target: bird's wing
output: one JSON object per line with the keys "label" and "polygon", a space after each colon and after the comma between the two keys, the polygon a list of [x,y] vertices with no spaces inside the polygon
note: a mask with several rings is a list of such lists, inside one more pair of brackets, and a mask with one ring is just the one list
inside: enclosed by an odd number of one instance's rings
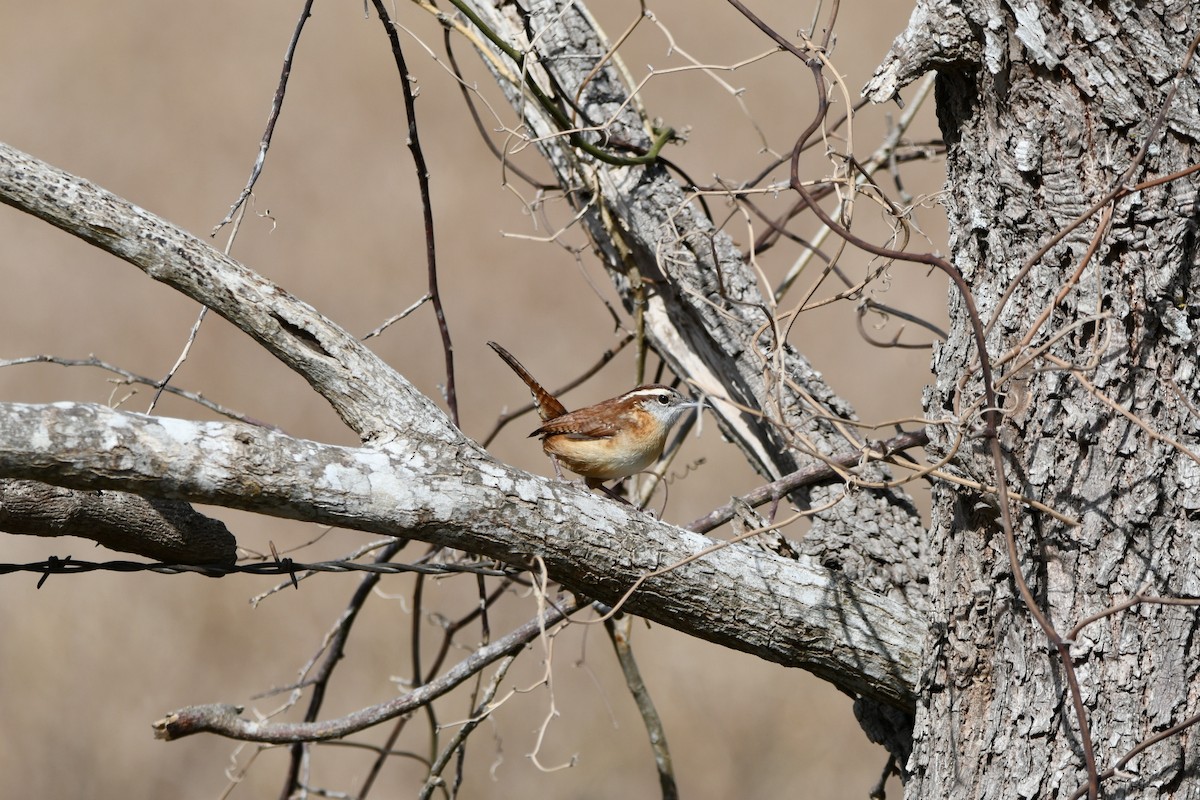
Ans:
{"label": "bird's wing", "polygon": [[617,426],[610,421],[606,422],[592,413],[570,412],[551,420],[533,432],[530,436],[566,435],[572,438],[585,439],[597,439],[610,438],[617,434],[618,430]]}

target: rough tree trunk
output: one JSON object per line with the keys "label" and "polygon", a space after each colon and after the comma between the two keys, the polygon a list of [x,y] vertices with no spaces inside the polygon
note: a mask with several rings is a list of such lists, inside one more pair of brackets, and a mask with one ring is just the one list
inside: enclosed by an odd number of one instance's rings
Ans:
{"label": "rough tree trunk", "polygon": [[[1132,165],[1127,187],[1200,163],[1200,104],[1195,61],[1188,67],[1160,125],[1156,122],[1200,24],[1200,3],[1120,4],[945,2],[923,2],[868,89],[878,100],[928,68],[939,69],[938,114],[949,149],[947,195],[954,262],[970,283],[984,323],[997,319],[987,342],[993,362],[1017,347],[1022,353],[996,371],[1006,413],[1000,436],[1009,486],[1079,520],[1074,528],[1018,505],[1013,508],[1019,566],[1038,604],[1062,637],[1085,618],[1141,592],[1157,596],[1200,595],[1200,460],[1196,340],[1200,291],[1195,174],[1117,199],[1090,262],[1056,305],[1105,219],[1104,207],[1047,252],[1023,278],[1019,269],[1039,248],[1106,194]],[[995,499],[944,489],[935,498],[931,582],[933,633],[927,645],[908,795],[915,798],[1070,797],[1086,780],[1084,747],[1063,664],[1017,591]],[[1101,774],[1138,743],[1200,712],[1195,607],[1144,603],[1086,626],[1070,648]],[[1099,788],[1108,797],[1199,797],[1197,730],[1191,729],[1149,747]],[[962,301],[952,295],[953,334],[934,359],[938,381],[926,399],[930,417],[954,415],[968,431],[981,428],[978,361]],[[992,483],[988,443],[977,437],[963,445],[958,465]],[[935,430],[942,449],[953,446],[951,428]],[[1029,339],[1038,316],[1050,306],[1055,310]]]}

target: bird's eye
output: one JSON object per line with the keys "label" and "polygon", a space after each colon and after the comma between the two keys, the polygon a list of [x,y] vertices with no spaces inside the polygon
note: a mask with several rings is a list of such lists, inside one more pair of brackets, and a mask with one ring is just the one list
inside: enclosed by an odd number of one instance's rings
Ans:
{"label": "bird's eye", "polygon": [[658,398],[660,405],[668,405],[670,402],[670,396],[664,393],[659,395]]}

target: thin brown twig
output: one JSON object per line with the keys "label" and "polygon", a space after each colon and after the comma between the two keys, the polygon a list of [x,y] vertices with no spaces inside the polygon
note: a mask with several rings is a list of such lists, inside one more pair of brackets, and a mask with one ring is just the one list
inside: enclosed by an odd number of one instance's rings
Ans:
{"label": "thin brown twig", "polygon": [[[305,723],[314,723],[319,715],[333,671],[342,660],[350,631],[367,599],[381,578],[380,574],[368,574],[362,579],[338,621],[336,630],[326,649],[326,656],[310,683],[312,694],[304,717]],[[301,766],[307,754],[308,743],[302,741],[293,741],[290,751],[289,765],[280,796],[281,800],[288,800],[297,788]],[[397,539],[382,549],[375,559],[376,563],[386,563],[396,556],[407,544],[407,540]]]}
{"label": "thin brown twig", "polygon": [[189,332],[188,337],[182,350],[174,363],[165,376],[155,383],[155,392],[146,413],[152,414],[161,396],[188,357],[209,310],[207,306],[202,306]]}
{"label": "thin brown twig", "polygon": [[[594,78],[616,54],[616,52],[635,30],[646,18],[646,11],[645,0],[639,0],[640,9],[635,18],[617,38],[610,43],[603,55],[586,75],[581,79],[570,103],[571,108],[577,112],[580,108],[581,99],[584,91]],[[572,124],[577,124],[577,119],[572,119]]]}
{"label": "thin brown twig", "polygon": [[[944,259],[931,253],[912,253],[879,246],[865,240],[834,219],[814,201],[798,175],[799,154],[805,141],[819,126],[819,116],[798,139],[793,151],[790,182],[793,189],[805,199],[821,221],[843,239],[857,248],[880,257],[900,261],[924,264],[940,270],[951,279],[966,307],[982,369],[981,375],[986,403],[984,418],[986,428],[982,435],[986,438],[994,438],[1000,421],[1000,412],[997,404],[991,367],[987,355],[985,332],[970,289],[960,271]],[[815,58],[809,64],[817,88],[820,108],[827,108],[821,62]]]}
{"label": "thin brown twig", "polygon": [[299,39],[306,23],[310,17],[314,0],[306,0],[284,55],[280,77],[269,113],[267,124],[260,141],[259,151],[246,184],[226,215],[213,229],[210,235],[215,235],[223,227],[231,222],[234,216],[243,205],[251,193],[262,171],[267,153],[270,147],[276,123],[280,114],[286,91],[292,65]]}
{"label": "thin brown twig", "polygon": [[786,519],[744,531],[728,539],[718,541],[674,562],[641,575],[630,586],[609,608],[609,610],[596,619],[578,623],[588,625],[605,622],[619,613],[625,604],[643,585],[652,579],[672,572],[714,553],[765,533],[779,530],[798,520],[814,516],[829,510],[844,500],[845,492],[841,492],[821,505],[796,512]]}
{"label": "thin brown twig", "polygon": [[[475,717],[479,716],[479,709],[486,709],[499,685],[508,667],[503,662],[498,669],[488,689],[484,689],[482,671],[477,675],[469,697],[468,708],[476,709]],[[455,754],[455,764],[454,781],[450,790],[451,798],[456,798],[463,781],[466,758],[466,738],[470,731],[460,729],[445,750]],[[491,631],[488,611],[489,603],[484,576],[478,575],[476,582],[477,595],[479,603],[477,607],[481,623],[480,644],[488,644],[491,640]],[[481,690],[485,693],[485,699],[481,702],[480,697]],[[472,724],[468,721],[472,731],[478,723]],[[504,586],[510,585],[512,581],[505,581]],[[516,657],[510,657],[508,664]]]}
{"label": "thin brown twig", "polygon": [[243,718],[241,707],[222,704],[185,707],[168,715],[154,724],[156,738],[174,740],[201,733],[212,733],[232,739],[277,744],[312,742],[341,738],[418,709],[450,691],[488,665],[518,651],[585,606],[579,599],[563,594],[555,602],[547,603],[539,614],[491,644],[478,648],[438,679],[385,702],[364,708],[341,717],[320,722],[286,723],[267,723]]}
{"label": "thin brown twig", "polygon": [[558,184],[550,184],[540,181],[508,159],[507,155],[497,147],[484,123],[459,66],[454,51],[451,30],[448,26],[443,32],[443,43],[448,62],[455,77],[462,97],[481,140],[498,161],[504,164],[505,171],[510,171],[533,188],[543,191],[558,189]]}
{"label": "thin brown twig", "polygon": [[444,780],[441,776],[454,753],[461,752],[465,745],[467,737],[474,731],[476,727],[489,717],[492,710],[491,706],[500,685],[516,658],[513,654],[502,660],[491,680],[474,706],[474,711],[470,718],[464,722],[429,768],[429,774],[424,785],[418,795],[418,800],[427,800],[436,788],[444,788]]}
{"label": "thin brown twig", "polygon": [[675,778],[672,760],[663,722],[641,675],[630,641],[632,618],[627,615],[620,620],[610,617],[605,620],[605,627],[615,652],[628,688],[635,702],[647,731],[657,770],[663,800],[678,800],[679,793]]}
{"label": "thin brown twig", "polygon": [[1111,204],[1105,207],[1091,241],[1074,272],[1060,288],[1053,300],[1044,308],[1028,329],[1020,341],[1009,351],[1015,353],[1024,350],[1031,342],[1041,328],[1076,285],[1097,251],[1111,225],[1113,205]]}
{"label": "thin brown twig", "polygon": [[454,368],[453,347],[439,289],[433,213],[428,169],[420,142],[415,109],[415,96],[412,88],[416,78],[409,72],[400,42],[397,27],[390,17],[382,0],[372,0],[375,9],[389,39],[394,60],[399,74],[407,120],[407,144],[412,154],[421,197],[425,231],[428,291],[441,337],[445,364],[446,382],[444,387],[446,403],[452,420],[456,427],[460,424]]}
{"label": "thin brown twig", "polygon": [[884,348],[917,349],[926,349],[932,347],[932,343],[921,342],[911,343],[902,343],[898,340],[904,331],[904,327],[897,331],[891,341],[876,340],[865,328],[864,321],[867,312],[875,312],[885,317],[894,316],[917,325],[931,332],[938,338],[943,340],[947,338],[947,334],[931,322],[908,312],[865,298],[856,308],[856,322],[860,334],[865,341],[873,346]]}
{"label": "thin brown twig", "polygon": [[[860,451],[829,458],[832,464],[824,463],[808,466],[760,487],[730,503],[713,510],[683,527],[688,530],[699,533],[705,533],[731,520],[740,506],[757,507],[784,497],[801,487],[840,477],[834,465],[851,467],[861,462],[863,455]],[[928,435],[924,430],[901,434],[882,443],[881,448],[884,454],[890,454],[927,444],[929,440]]]}
{"label": "thin brown twig", "polygon": [[1044,357],[1049,361],[1067,371],[1094,397],[1103,404],[1142,430],[1152,439],[1167,445],[1200,466],[1200,453],[1194,451],[1177,439],[1154,429],[1144,420],[1110,397],[1085,376],[1079,368],[1046,352]]}
{"label": "thin brown twig", "polygon": [[[985,398],[984,418],[986,427],[983,436],[989,443],[996,480],[1000,516],[1014,581],[1025,604],[1039,626],[1057,651],[1068,685],[1080,735],[1085,764],[1089,778],[1089,797],[1094,800],[1099,793],[1092,738],[1077,676],[1067,646],[1036,602],[1020,568],[1005,476],[1003,454],[997,435],[1002,412],[997,404],[991,365],[986,346],[986,330],[979,315],[969,287],[959,271],[945,260],[931,254],[918,255],[880,247],[864,240],[830,217],[820,206],[813,202],[798,175],[800,149],[815,128],[811,126],[796,142],[791,161],[791,186],[810,206],[821,221],[854,246],[882,257],[927,264],[944,272],[954,283],[965,305],[975,340]],[[824,115],[827,103],[820,59],[813,58],[806,61],[812,70],[818,96],[818,120]],[[762,29],[762,24],[736,0],[729,0]],[[772,31],[767,32],[778,41],[782,38]],[[1188,60],[1195,48],[1194,42]]]}
{"label": "thin brown twig", "polygon": [[[1169,728],[1144,739],[1129,750],[1108,769],[1099,775],[1097,782],[1116,776],[1124,766],[1137,755],[1153,745],[1176,735],[1200,722],[1200,714],[1196,714]],[[1077,800],[1085,795],[1090,793],[1092,788],[1090,783],[1086,783],[1078,788],[1071,796],[1071,800]]]}
{"label": "thin brown twig", "polygon": [[[482,619],[483,630],[480,642],[486,644],[490,638],[487,610],[499,600],[512,586],[512,580],[504,580],[489,593],[480,595],[479,603],[459,619],[443,624],[443,641],[429,668],[425,671],[424,682],[432,680],[443,665],[455,637],[460,631],[478,619]],[[482,591],[482,576],[479,576]]]}
{"label": "thin brown twig", "polygon": [[[1024,603],[1043,633],[1057,652],[1070,694],[1072,706],[1075,715],[1089,783],[1089,797],[1094,800],[1098,797],[1098,786],[1093,739],[1086,710],[1083,704],[1081,688],[1068,645],[1054,627],[1037,602],[1024,576],[1016,544],[1016,539],[1007,492],[999,492],[997,496],[1005,542],[1013,578]],[[998,438],[992,438],[989,442],[997,483],[1005,482],[1002,448]]]}
{"label": "thin brown twig", "polygon": [[[157,386],[161,380],[138,374],[100,359],[93,355],[83,359],[76,359],[39,354],[8,359],[0,359],[0,368],[39,363],[52,364],[67,367],[91,367],[103,370],[120,376],[122,384],[138,384],[148,386]],[[162,390],[208,409],[221,416],[251,425],[282,433],[282,429],[267,422],[241,413],[205,398],[202,394],[179,388],[173,385],[166,385]]]}
{"label": "thin brown twig", "polygon": [[[411,595],[412,608],[410,616],[410,635],[409,639],[413,678],[413,682],[419,685],[424,685],[421,679],[423,671],[421,653],[421,625],[424,616],[423,603],[424,576],[417,575]],[[381,753],[372,764],[357,795],[359,799],[366,798],[380,773],[386,758],[386,752],[392,749],[412,715],[404,714],[397,718],[386,740]],[[426,757],[431,764],[437,753],[438,722],[431,702],[421,706],[429,722],[430,734],[430,754]],[[429,552],[431,553],[441,548],[434,547]]]}
{"label": "thin brown twig", "polygon": [[1070,642],[1075,642],[1083,629],[1096,622],[1142,604],[1195,606],[1200,605],[1200,597],[1172,597],[1144,595],[1140,592],[1129,599],[1121,603],[1113,605],[1082,620],[1067,634],[1066,639]]}

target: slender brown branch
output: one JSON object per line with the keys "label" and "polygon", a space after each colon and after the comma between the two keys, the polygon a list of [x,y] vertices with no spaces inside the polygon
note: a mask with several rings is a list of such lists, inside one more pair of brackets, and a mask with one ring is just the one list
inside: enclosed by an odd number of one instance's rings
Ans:
{"label": "slender brown branch", "polygon": [[506,172],[511,172],[533,188],[544,191],[554,190],[558,188],[558,184],[550,184],[538,180],[507,158],[506,154],[500,150],[492,140],[491,133],[484,124],[472,95],[459,66],[454,51],[451,30],[447,27],[443,32],[443,42],[450,68],[456,79],[460,93],[479,136],[494,157],[503,164]]}
{"label": "slender brown branch", "polygon": [[[780,47],[806,63],[813,56],[810,51],[800,49],[792,42],[778,32],[750,10],[739,0],[728,0],[737,10]],[[828,29],[828,33],[832,34],[832,17]],[[832,15],[836,16],[836,7]]]}
{"label": "slender brown branch", "polygon": [[492,712],[490,705],[494,699],[500,684],[516,659],[516,655],[507,657],[501,661],[493,677],[479,699],[470,718],[462,724],[435,761],[430,765],[428,777],[418,796],[418,800],[425,800],[432,796],[432,791],[445,783],[441,776],[454,752],[460,752],[465,747],[466,739]]}
{"label": "slender brown branch", "polygon": [[493,643],[479,648],[441,677],[387,702],[364,708],[340,718],[318,722],[290,723],[266,723],[243,718],[242,707],[220,704],[187,707],[171,713],[154,723],[155,736],[160,739],[175,740],[199,733],[212,733],[236,740],[278,744],[320,741],[344,737],[416,709],[447,693],[488,665],[523,648],[548,628],[557,624],[584,607],[580,601],[569,595],[560,595],[556,601],[547,605],[543,612]]}
{"label": "slender brown branch", "polygon": [[947,333],[929,321],[915,315],[885,304],[879,303],[868,298],[863,300],[856,308],[856,320],[859,332],[863,339],[873,346],[888,348],[893,347],[905,349],[931,348],[931,343],[899,343],[899,337],[904,329],[899,330],[890,342],[877,340],[868,333],[864,324],[865,315],[872,311],[887,316],[895,316],[929,331],[938,338],[943,340],[947,339]]}
{"label": "slender brown branch", "polygon": [[[793,154],[791,181],[792,188],[809,202],[814,212],[823,223],[855,247],[880,257],[900,261],[924,264],[935,268],[947,275],[954,284],[965,306],[979,356],[985,400],[984,417],[986,428],[983,434],[985,438],[994,438],[1001,418],[1001,412],[997,404],[990,360],[987,353],[985,331],[970,289],[960,271],[947,261],[931,253],[911,253],[875,245],[851,232],[848,228],[836,221],[814,201],[798,176],[798,164],[799,148]],[[813,67],[816,77],[816,82],[823,93],[823,82],[820,77],[820,63]],[[997,483],[1003,482],[1003,474],[998,473]]]}
{"label": "slender brown branch", "polygon": [[407,131],[407,144],[413,156],[422,202],[426,244],[428,292],[432,303],[442,341],[446,373],[445,398],[451,418],[457,427],[460,423],[458,409],[452,342],[439,289],[433,214],[428,169],[420,143],[415,106],[415,96],[412,88],[416,80],[409,71],[402,50],[396,25],[391,19],[382,0],[372,0],[377,14],[387,33],[400,78],[408,126]]}
{"label": "slender brown branch", "polygon": [[[304,717],[305,723],[315,723],[322,705],[334,670],[343,658],[350,632],[366,600],[381,578],[379,573],[367,575],[362,579],[338,621],[334,635],[327,645],[326,655],[311,682],[312,694]],[[292,797],[298,785],[300,771],[308,745],[301,741],[295,741],[290,749],[289,766],[280,796],[282,800]],[[378,564],[387,563],[403,549],[408,541],[397,539],[380,550],[374,562]]]}
{"label": "slender brown branch", "polygon": [[[76,359],[40,354],[9,359],[0,359],[0,368],[28,364],[43,363],[69,367],[92,367],[112,373],[120,377],[120,381],[112,382],[128,385],[137,384],[154,387],[158,387],[161,380],[141,375],[99,359],[95,355],[82,359]],[[182,389],[170,384],[161,387],[164,391],[208,409],[219,415],[241,422],[282,433],[280,428],[268,422],[249,416],[205,398],[202,394]]]}
{"label": "slender brown branch", "polygon": [[[442,644],[422,680],[426,681],[431,680],[441,668],[450,650],[455,636],[464,628],[476,620],[482,618],[483,631],[481,639],[482,643],[487,643],[490,637],[487,610],[498,601],[511,586],[513,581],[506,579],[490,593],[480,596],[480,602],[469,612],[457,620],[447,623],[443,627]],[[478,576],[480,580],[480,588],[482,589],[482,576]]]}
{"label": "slender brown branch", "polygon": [[611,616],[605,618],[605,627],[618,659],[628,688],[636,704],[648,734],[659,778],[662,800],[678,800],[679,793],[675,778],[672,760],[662,720],[643,680],[629,640],[632,617],[626,616],[618,620]]}
{"label": "slender brown branch", "polygon": [[1181,80],[1191,62],[1200,43],[1199,33],[1193,39],[1157,114],[1142,137],[1142,144],[1129,165],[1113,183],[1111,188],[1072,221],[1057,231],[1046,243],[1027,259],[999,299],[986,326],[988,333],[998,321],[1006,304],[1019,284],[1047,253],[1080,225],[1111,202],[1132,192],[1136,188],[1125,186],[1140,166],[1153,143],[1157,141],[1157,135],[1164,122]]}
{"label": "slender brown branch", "polygon": [[[1151,746],[1178,734],[1200,722],[1200,714],[1196,714],[1171,727],[1143,740],[1129,750],[1108,769],[1097,777],[1100,781],[1106,780],[1114,776],[1132,759]],[[1077,800],[1086,794],[1090,794],[1093,788],[1090,781],[1077,789],[1071,796],[1071,800]]]}
{"label": "slender brown branch", "polygon": [[[1070,652],[1069,645],[1057,631],[1037,602],[1024,576],[1017,548],[1015,531],[1007,490],[996,494],[1009,562],[1014,582],[1028,610],[1058,655],[1068,687],[1075,716],[1088,779],[1090,800],[1097,800],[1099,789],[1093,740],[1078,678]],[[1006,489],[1003,450],[998,438],[993,437],[989,443],[997,484]],[[986,358],[986,354],[981,353],[981,365]]]}
{"label": "slender brown branch", "polygon": [[1142,604],[1173,605],[1188,605],[1193,606],[1200,605],[1200,597],[1170,597],[1150,596],[1138,593],[1128,600],[1105,609],[1089,616],[1080,621],[1066,636],[1067,642],[1074,643],[1083,629],[1095,622],[1122,612]]}
{"label": "slender brown branch", "polygon": [[[863,453],[854,452],[828,458],[828,463],[811,465],[758,488],[735,501],[717,508],[683,527],[699,533],[707,532],[732,519],[741,504],[756,507],[772,501],[776,501],[801,487],[811,485],[822,481],[841,478],[834,465],[850,468],[862,460]],[[923,430],[898,435],[882,443],[880,448],[885,456],[905,450],[926,445],[929,440],[927,432]]]}
{"label": "slender brown branch", "polygon": [[252,192],[265,163],[265,159],[271,143],[276,123],[280,114],[298,42],[307,20],[311,17],[311,10],[315,0],[306,0],[285,53],[280,77],[272,103],[265,129],[260,141],[259,151],[247,183],[225,217],[213,229],[210,235],[215,235],[223,227],[231,222],[234,216]]}

